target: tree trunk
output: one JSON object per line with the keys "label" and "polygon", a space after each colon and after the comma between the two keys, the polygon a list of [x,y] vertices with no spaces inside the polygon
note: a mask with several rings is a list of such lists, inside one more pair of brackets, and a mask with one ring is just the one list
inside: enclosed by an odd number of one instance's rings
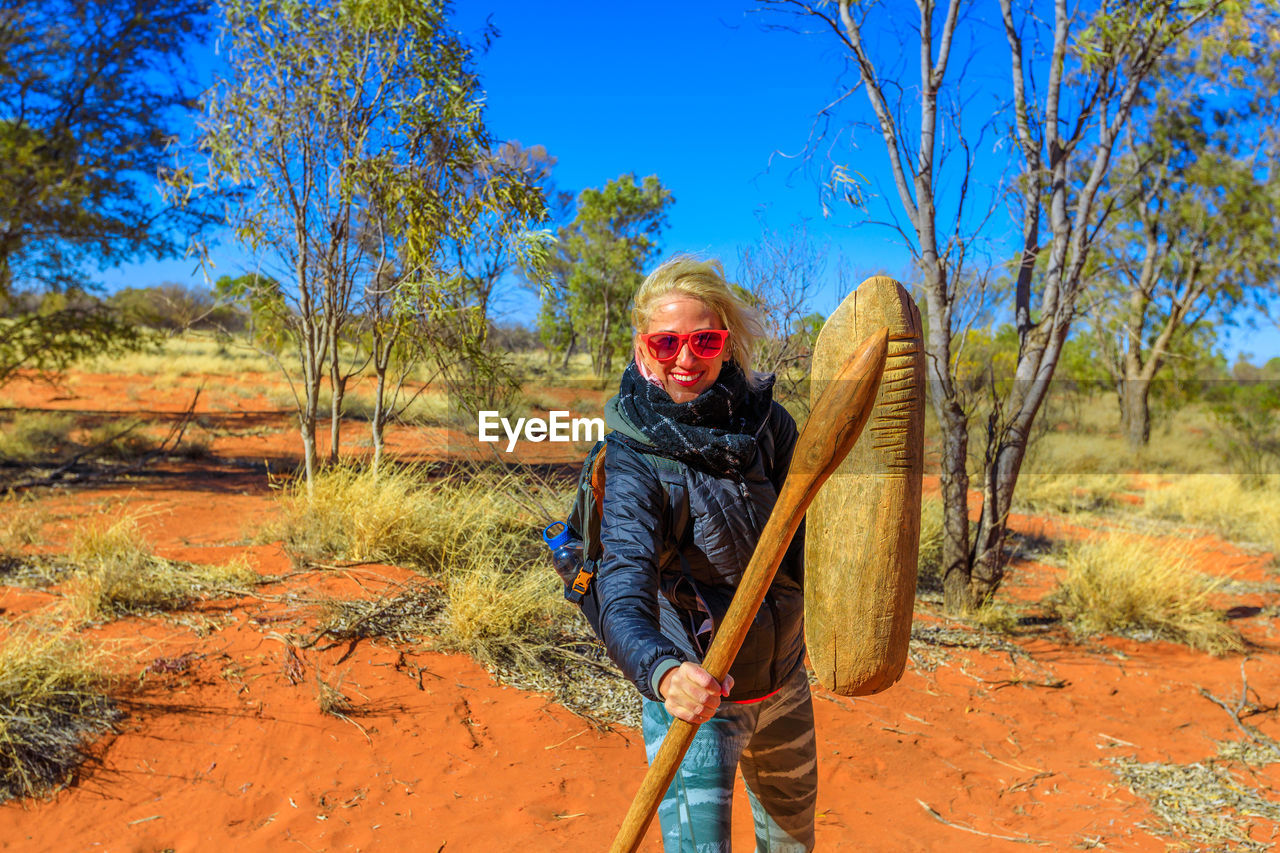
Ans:
{"label": "tree trunk", "polygon": [[1013,438],[1002,439],[995,452],[995,457],[986,467],[984,474],[984,490],[982,506],[974,539],[969,581],[970,607],[978,607],[990,599],[998,589],[1004,577],[1004,544],[1007,533],[1007,521],[1015,486],[1026,449],[1025,437]]}
{"label": "tree trunk", "polygon": [[943,504],[943,526],[942,573],[945,610],[950,613],[962,613],[971,610],[968,499],[969,479],[967,469],[968,419],[945,367],[951,360],[951,330],[948,323],[934,318],[946,318],[948,313],[946,281],[936,262],[932,268],[926,268],[926,297],[930,321],[926,341],[926,375],[930,402],[937,416],[942,436],[940,459],[940,475]]}
{"label": "tree trunk", "polygon": [[944,608],[947,613],[965,613],[973,607],[970,589],[968,495],[969,478],[966,468],[968,435],[964,424],[965,418],[953,399],[943,405],[959,413],[960,427],[956,426],[956,420],[952,415],[944,419],[940,473],[944,518],[942,565]]}
{"label": "tree trunk", "polygon": [[340,431],[343,402],[345,395],[345,378],[338,375],[339,368],[335,357],[333,371],[331,375],[331,428],[329,462],[335,465],[339,460],[340,438]]}
{"label": "tree trunk", "polygon": [[1150,380],[1139,378],[1129,378],[1122,383],[1122,419],[1126,438],[1131,449],[1137,451],[1148,445],[1150,434],[1150,419],[1149,402]]}
{"label": "tree trunk", "polygon": [[314,480],[317,468],[317,452],[316,443],[318,375],[315,382],[311,382],[311,377],[306,377],[305,397],[300,415],[300,428],[304,452],[304,468],[308,498],[312,498],[314,494]]}
{"label": "tree trunk", "polygon": [[572,355],[574,354],[577,335],[573,333],[570,337],[568,345],[565,351],[561,366],[561,371],[567,371]]}
{"label": "tree trunk", "polygon": [[384,448],[384,429],[386,416],[385,403],[386,367],[375,362],[375,368],[377,379],[374,408],[371,428],[374,451],[372,466],[375,479],[377,477]]}

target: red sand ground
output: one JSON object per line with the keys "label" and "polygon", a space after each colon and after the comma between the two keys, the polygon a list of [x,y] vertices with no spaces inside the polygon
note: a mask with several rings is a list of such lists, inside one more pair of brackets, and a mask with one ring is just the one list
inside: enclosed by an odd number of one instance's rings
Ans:
{"label": "red sand ground", "polygon": [[[70,528],[108,504],[146,513],[143,529],[160,555],[218,564],[245,554],[260,573],[280,576],[251,599],[211,602],[175,615],[117,621],[86,633],[123,642],[133,692],[120,732],[94,745],[94,760],[75,785],[42,801],[0,805],[0,848],[18,850],[212,851],[231,841],[240,849],[443,851],[605,849],[644,773],[643,743],[634,729],[600,730],[544,697],[501,686],[471,659],[372,641],[302,650],[286,638],[306,632],[316,615],[305,599],[323,592],[374,595],[409,576],[392,566],[295,574],[279,545],[249,545],[253,533],[274,511],[265,473],[224,464],[267,448],[283,455],[297,446],[284,415],[256,415],[259,434],[218,437],[210,459],[173,467],[130,483],[47,493],[38,500],[54,550]],[[815,700],[819,741],[819,849],[889,851],[1067,849],[1150,851],[1196,849],[1164,834],[1146,804],[1120,784],[1107,763],[1115,758],[1188,763],[1214,756],[1217,741],[1242,737],[1229,716],[1200,693],[1201,688],[1234,703],[1244,673],[1265,704],[1280,702],[1280,669],[1275,618],[1255,609],[1277,605],[1277,596],[1257,593],[1225,601],[1245,616],[1234,621],[1252,645],[1249,654],[1216,659],[1177,645],[1109,639],[1080,644],[1057,628],[1017,640],[1018,654],[920,647],[901,683],[878,696],[848,700],[819,691]],[[1275,583],[1270,555],[1246,554],[1211,537],[1187,542],[1203,571]],[[121,411],[139,409],[103,377],[79,377],[75,387],[97,389],[91,400],[55,400],[25,385],[4,389],[14,404]],[[1054,568],[1020,561],[1012,566],[1008,594],[1031,601],[1051,585]],[[58,592],[0,587],[4,619],[47,606]],[[317,677],[339,685],[355,707],[345,720],[323,714],[317,705]],[[1088,534],[1044,519],[1018,517],[1012,523],[1021,533],[1058,537]],[[741,790],[735,805],[735,849],[751,849],[749,813]],[[1280,765],[1270,765],[1246,781],[1276,797]],[[148,411],[180,411],[191,397],[175,392],[172,399],[147,394]],[[417,431],[395,439],[401,448],[421,449],[430,436]],[[1252,837],[1270,844],[1278,826],[1255,819]],[[1248,720],[1280,738],[1275,712]],[[659,849],[654,831],[645,849]]]}

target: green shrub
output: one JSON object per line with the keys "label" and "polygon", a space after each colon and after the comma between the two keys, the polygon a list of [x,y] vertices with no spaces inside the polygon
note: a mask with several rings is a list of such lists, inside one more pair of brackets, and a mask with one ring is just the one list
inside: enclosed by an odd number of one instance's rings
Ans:
{"label": "green shrub", "polygon": [[18,413],[0,427],[0,459],[23,463],[29,463],[56,459],[67,451],[72,445],[70,434],[75,425],[75,418],[66,412],[42,412]]}

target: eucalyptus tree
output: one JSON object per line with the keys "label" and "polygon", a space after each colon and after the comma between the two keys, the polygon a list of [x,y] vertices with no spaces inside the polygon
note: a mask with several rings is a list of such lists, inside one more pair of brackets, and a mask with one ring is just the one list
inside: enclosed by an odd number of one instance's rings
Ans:
{"label": "eucalyptus tree", "polygon": [[1105,237],[1099,244],[1091,276],[1092,322],[1099,347],[1118,392],[1124,432],[1134,450],[1148,444],[1151,422],[1149,396],[1154,381],[1201,330],[1233,322],[1239,312],[1264,317],[1280,286],[1280,257],[1274,238],[1280,227],[1280,136],[1280,97],[1274,8],[1260,3],[1241,16],[1233,16],[1180,45],[1151,82],[1113,178],[1119,202]]}
{"label": "eucalyptus tree", "polygon": [[[538,198],[525,199],[518,182],[489,181],[484,164],[491,143],[482,121],[483,94],[471,68],[473,48],[450,27],[446,0],[226,0],[222,7],[226,72],[206,96],[200,143],[208,158],[205,173],[177,170],[169,183],[174,193],[219,192],[229,198],[225,217],[235,236],[249,246],[266,276],[254,280],[280,283],[268,293],[302,366],[299,375],[288,375],[295,398],[309,484],[316,466],[316,433],[321,385],[327,367],[332,388],[331,453],[337,453],[343,390],[353,367],[342,367],[339,348],[362,297],[374,329],[374,369],[380,371],[380,394],[393,349],[405,342],[404,318],[425,315],[445,301],[457,276],[441,269],[442,245],[481,210],[518,208],[538,218]],[[379,441],[385,414],[381,407],[374,419]],[[465,196],[482,199],[477,203],[455,204]]]}
{"label": "eucalyptus tree", "polygon": [[568,337],[569,341],[581,343],[591,355],[594,374],[599,378],[610,372],[614,358],[626,354],[630,341],[629,310],[632,299],[644,278],[644,271],[656,258],[659,248],[657,240],[666,225],[666,212],[675,199],[655,175],[639,181],[630,173],[608,182],[602,189],[587,188],[578,195],[574,220],[559,229],[555,250],[547,261],[548,277],[552,284],[543,294],[543,307],[539,317],[540,331],[544,340]]}
{"label": "eucalyptus tree", "polygon": [[40,310],[21,310],[29,303],[14,299],[17,291],[50,293],[93,289],[93,268],[180,253],[186,229],[199,223],[197,213],[156,206],[148,189],[165,160],[165,142],[188,113],[195,86],[184,71],[184,60],[208,13],[206,0],[142,0],[127,4],[105,0],[0,0],[0,315],[9,315],[0,325],[0,382],[19,368],[57,372],[78,357],[112,346],[134,346],[141,340],[117,314],[91,299],[45,299]]}
{"label": "eucalyptus tree", "polygon": [[[544,218],[545,206],[538,171],[495,144],[483,125],[479,84],[465,67],[459,66],[450,78],[467,84],[438,88],[433,98],[423,100],[411,126],[423,137],[401,151],[407,159],[400,168],[380,172],[367,184],[372,202],[364,236],[376,249],[375,273],[365,286],[363,306],[370,333],[372,364],[377,380],[372,426],[376,469],[383,455],[385,423],[396,413],[407,376],[415,364],[425,360],[434,377],[442,377],[452,401],[468,412],[496,404],[494,398],[517,386],[502,353],[488,344],[490,300],[500,275],[516,263],[537,277],[546,259],[546,235],[528,227]],[[467,132],[433,140],[430,133],[461,126]]]}
{"label": "eucalyptus tree", "polygon": [[[885,214],[916,262],[925,295],[927,392],[942,430],[941,475],[944,510],[942,571],[946,609],[961,612],[984,602],[1004,577],[1006,522],[1033,425],[1074,320],[1091,248],[1110,201],[1104,191],[1118,140],[1130,118],[1139,89],[1174,41],[1217,8],[1216,1],[1188,4],[1178,0],[1098,1],[1072,6],[1063,0],[1014,8],[1012,0],[981,8],[963,0],[917,1],[918,18],[908,26],[877,3],[760,0],[765,6],[790,14],[839,48],[849,79],[839,78],[839,95],[821,114],[814,144],[844,152],[834,134],[852,127],[852,145],[862,142],[864,129],[877,136],[891,187]],[[1014,322],[1018,347],[1013,376],[991,382],[986,392],[980,481],[981,505],[976,527],[969,520],[969,432],[978,408],[956,381],[955,370],[969,324],[991,296],[984,254],[1008,249],[992,245],[991,218],[1006,203],[1003,186],[1012,189],[1009,207],[1020,233],[1010,264],[1007,312]],[[827,186],[847,198],[860,198],[853,170],[838,158],[824,174]],[[1002,48],[1007,88],[992,85],[990,54]],[[999,13],[992,21],[981,19],[985,7]],[[897,57],[885,46],[910,45]],[[864,117],[845,121],[846,108]]]}

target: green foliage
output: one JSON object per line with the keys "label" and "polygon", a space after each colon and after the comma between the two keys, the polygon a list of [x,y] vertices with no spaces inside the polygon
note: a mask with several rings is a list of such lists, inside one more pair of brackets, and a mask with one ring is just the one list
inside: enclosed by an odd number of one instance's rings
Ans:
{"label": "green foliage", "polygon": [[567,347],[577,341],[589,351],[597,378],[610,373],[614,357],[626,358],[630,350],[631,334],[629,316],[631,302],[644,277],[644,269],[657,257],[657,238],[666,225],[666,211],[675,200],[655,175],[639,181],[630,173],[608,182],[603,189],[586,189],[578,196],[576,216],[570,225],[560,228],[555,255],[548,261],[547,270],[550,286],[544,290],[539,325],[542,341],[555,348]]}
{"label": "green foliage", "polygon": [[1127,148],[1119,151],[1114,176],[1117,204],[1106,235],[1091,258],[1095,308],[1092,319],[1101,362],[1117,381],[1131,442],[1143,444],[1150,429],[1144,401],[1151,380],[1159,374],[1173,379],[1165,382],[1166,403],[1183,404],[1190,366],[1203,359],[1219,328],[1245,314],[1265,311],[1280,282],[1280,261],[1273,240],[1280,217],[1280,173],[1273,168],[1279,140],[1273,130],[1280,111],[1276,71],[1280,49],[1275,40],[1276,8],[1266,3],[1251,8],[1223,5],[1209,24],[1184,35],[1144,86],[1134,117],[1137,128]]}
{"label": "green foliage", "polygon": [[[51,376],[84,356],[137,348],[145,341],[121,315],[82,295],[88,267],[177,253],[185,230],[199,225],[199,213],[156,210],[146,187],[162,164],[169,131],[189,103],[182,76],[173,72],[204,12],[204,0],[148,1],[127,5],[101,0],[56,0],[38,4],[0,0],[0,316],[0,386],[22,368]],[[71,293],[35,302],[16,293],[20,289]]]}
{"label": "green foliage", "polygon": [[1280,474],[1280,386],[1273,382],[1257,382],[1221,384],[1215,387],[1210,396],[1210,408],[1218,429],[1217,439],[1234,472],[1245,478],[1248,483],[1259,485],[1267,481],[1269,476]]}
{"label": "green foliage", "polygon": [[1074,335],[1065,342],[1055,374],[1055,379],[1059,380],[1059,387],[1066,384],[1072,391],[1086,394],[1113,387],[1114,381],[1111,374],[1100,361],[1096,343],[1091,337],[1084,335]]}
{"label": "green foliage", "polygon": [[48,379],[81,359],[105,355],[114,355],[141,350],[153,342],[152,337],[128,322],[116,311],[90,298],[69,299],[67,294],[54,292],[46,295],[36,310],[0,318],[0,387],[11,380],[19,370],[27,370]]}
{"label": "green foliage", "polygon": [[225,275],[218,278],[214,287],[215,298],[220,302],[226,302],[239,311],[248,314],[247,330],[254,344],[267,353],[280,354],[288,343],[288,328],[287,324],[289,309],[280,283],[268,277],[253,273],[234,277]]}
{"label": "green foliage", "polygon": [[[290,343],[299,356],[298,403],[309,477],[314,470],[314,437],[321,379],[329,372],[335,454],[345,381],[369,358],[381,380],[425,357],[461,399],[513,386],[507,363],[486,346],[488,300],[507,257],[520,253],[536,266],[541,255],[539,239],[526,233],[525,224],[541,221],[544,204],[529,164],[502,158],[483,120],[484,94],[474,69],[474,49],[449,24],[448,0],[266,0],[227,0],[222,4],[228,72],[208,93],[199,144],[208,157],[201,176],[194,167],[172,172],[168,186],[172,198],[229,194],[227,222],[237,239],[251,247],[266,274],[223,281],[219,287],[247,304],[254,318],[255,336],[268,351]],[[392,400],[373,419],[375,447],[381,448],[381,428],[395,406]],[[348,361],[340,360],[339,347],[352,343],[362,350]],[[397,376],[379,384],[380,394],[396,395]]]}
{"label": "green foliage", "polygon": [[972,328],[967,332],[953,351],[953,373],[957,387],[967,399],[976,400],[994,393],[1002,397],[1007,395],[1013,381],[1018,353],[1018,340],[1016,331],[1012,325],[1006,323],[999,326],[993,331],[989,328]]}
{"label": "green foliage", "polygon": [[243,330],[247,324],[245,314],[214,293],[202,287],[170,282],[154,286],[138,288],[125,288],[113,294],[106,300],[107,304],[120,310],[130,321],[150,328],[173,332],[189,329],[217,330],[229,333]]}
{"label": "green foliage", "polygon": [[10,419],[0,421],[0,460],[23,463],[37,462],[57,458],[71,445],[70,434],[75,424],[75,419],[70,413],[56,412],[17,413]]}
{"label": "green foliage", "polygon": [[101,0],[54,0],[39,3],[0,1],[0,50],[0,262],[0,299],[19,286],[83,287],[86,267],[175,253],[200,217],[191,211],[156,210],[147,186],[164,162],[166,142],[189,103],[186,78],[179,70],[190,40],[204,20],[205,0],[148,0],[127,4]]}

